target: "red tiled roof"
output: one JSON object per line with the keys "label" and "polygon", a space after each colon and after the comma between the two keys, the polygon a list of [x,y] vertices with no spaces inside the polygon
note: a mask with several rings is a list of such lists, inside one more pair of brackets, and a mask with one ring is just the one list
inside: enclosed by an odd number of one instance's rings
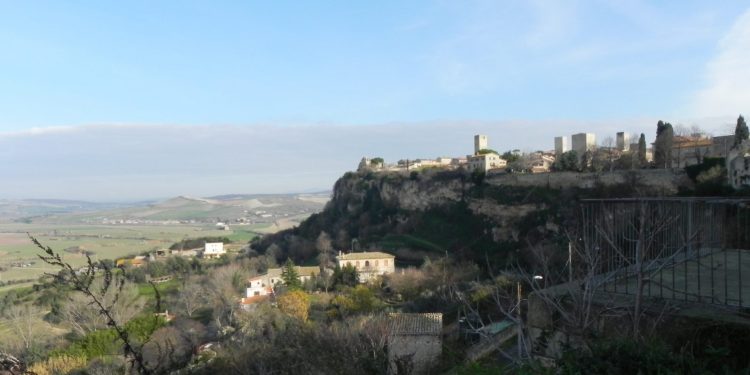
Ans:
{"label": "red tiled roof", "polygon": [[243,305],[248,305],[260,302],[268,298],[268,296],[266,295],[259,295],[261,296],[257,296],[241,298],[240,304]]}

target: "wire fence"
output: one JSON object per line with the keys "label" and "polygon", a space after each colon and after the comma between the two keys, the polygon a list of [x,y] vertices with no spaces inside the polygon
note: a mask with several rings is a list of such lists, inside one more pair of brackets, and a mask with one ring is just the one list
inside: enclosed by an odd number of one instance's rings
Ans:
{"label": "wire fence", "polygon": [[740,307],[747,307],[750,303],[750,199],[710,198],[644,198],[638,199],[588,199],[581,202],[581,233],[578,246],[596,254],[596,273],[610,276],[604,286],[606,292],[635,294],[641,284],[643,296]]}

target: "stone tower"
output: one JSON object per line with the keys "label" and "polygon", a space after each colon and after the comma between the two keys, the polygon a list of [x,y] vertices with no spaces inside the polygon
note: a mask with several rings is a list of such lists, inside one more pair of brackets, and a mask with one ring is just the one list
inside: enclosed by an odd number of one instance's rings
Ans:
{"label": "stone tower", "polygon": [[488,137],[485,135],[475,135],[474,138],[474,154],[478,154],[479,151],[483,149],[487,149],[488,147]]}
{"label": "stone tower", "polygon": [[568,137],[564,136],[554,137],[555,147],[555,153],[557,157],[560,157],[560,155],[570,150],[570,146],[568,142]]}
{"label": "stone tower", "polygon": [[628,133],[624,132],[617,132],[616,135],[616,146],[617,150],[622,151],[629,151],[630,145],[630,136]]}

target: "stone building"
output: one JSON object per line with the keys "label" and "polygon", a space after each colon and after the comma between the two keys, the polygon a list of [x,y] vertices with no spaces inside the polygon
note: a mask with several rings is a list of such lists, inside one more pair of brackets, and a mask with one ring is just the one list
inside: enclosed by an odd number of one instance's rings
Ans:
{"label": "stone building", "polygon": [[674,136],[672,149],[671,153],[672,157],[672,167],[681,168],[686,166],[698,164],[702,162],[704,157],[711,156],[711,151],[713,147],[713,142],[709,137],[695,134],[697,135],[685,136]]}
{"label": "stone building", "polygon": [[725,135],[723,136],[718,136],[712,137],[712,143],[710,153],[710,157],[728,157],[729,153],[734,145],[735,135]]}
{"label": "stone building", "polygon": [[475,135],[474,138],[474,155],[478,154],[480,150],[487,149],[488,147],[488,137],[485,135]]}
{"label": "stone building", "polygon": [[733,188],[737,189],[745,187],[750,187],[750,140],[746,140],[737,147],[730,150],[727,156],[726,161],[727,174],[729,179],[729,183]]}
{"label": "stone building", "polygon": [[591,133],[579,133],[571,135],[572,145],[572,150],[576,152],[580,157],[587,151],[593,151],[596,147],[596,138],[595,134]]}
{"label": "stone building", "polygon": [[503,159],[498,155],[494,153],[490,152],[491,153],[471,155],[467,156],[467,164],[470,171],[478,170],[485,173],[491,170],[496,169],[504,169],[507,165],[507,161]]}
{"label": "stone building", "polygon": [[564,136],[559,136],[554,138],[555,146],[555,153],[556,157],[559,157],[564,153],[570,150],[570,143],[569,145],[568,137]]}
{"label": "stone building", "polygon": [[[274,294],[274,289],[276,285],[283,283],[282,274],[282,268],[273,268],[268,270],[265,274],[252,277],[248,279],[248,285],[246,289],[246,296],[240,300],[240,306],[247,311],[254,304],[265,300]],[[306,267],[296,266],[294,267],[300,281],[304,283],[320,273],[319,267]]]}
{"label": "stone building", "polygon": [[437,363],[442,352],[442,313],[393,313],[388,315],[388,374],[427,374]]}
{"label": "stone building", "polygon": [[[256,276],[248,279],[248,285],[246,293],[248,297],[273,293],[273,287],[279,284],[283,283],[282,274],[283,268],[270,268],[265,274]],[[320,274],[320,268],[316,266],[307,267],[295,266],[294,268],[300,281],[304,283],[319,274]]]}
{"label": "stone building", "polygon": [[617,150],[622,152],[629,151],[630,149],[630,134],[625,132],[617,132],[616,135],[616,146]]}
{"label": "stone building", "polygon": [[356,252],[344,254],[342,252],[336,257],[339,267],[344,267],[351,264],[358,272],[360,282],[366,282],[378,276],[388,274],[395,272],[395,256],[387,253],[377,252]]}
{"label": "stone building", "polygon": [[379,159],[372,159],[367,157],[363,157],[358,165],[357,171],[364,171],[373,170],[371,171],[381,170],[385,168],[385,164]]}

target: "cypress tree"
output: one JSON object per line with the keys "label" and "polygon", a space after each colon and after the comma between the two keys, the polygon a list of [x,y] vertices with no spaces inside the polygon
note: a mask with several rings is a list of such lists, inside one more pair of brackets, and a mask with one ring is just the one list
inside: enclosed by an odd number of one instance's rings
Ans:
{"label": "cypress tree", "polygon": [[672,151],[674,132],[673,128],[671,124],[660,120],[657,125],[657,135],[654,144],[654,162],[658,168],[671,168],[672,162]]}
{"label": "cypress tree", "polygon": [[742,115],[740,115],[737,120],[737,126],[736,124],[734,144],[735,147],[742,143],[745,140],[747,140],[750,134],[748,127]]}
{"label": "cypress tree", "polygon": [[291,259],[288,258],[282,270],[281,277],[284,283],[290,290],[297,290],[302,289],[302,284],[300,280],[294,264]]}
{"label": "cypress tree", "polygon": [[638,144],[638,159],[639,167],[644,167],[648,164],[646,156],[647,148],[645,137],[646,136],[642,133],[641,132]]}

